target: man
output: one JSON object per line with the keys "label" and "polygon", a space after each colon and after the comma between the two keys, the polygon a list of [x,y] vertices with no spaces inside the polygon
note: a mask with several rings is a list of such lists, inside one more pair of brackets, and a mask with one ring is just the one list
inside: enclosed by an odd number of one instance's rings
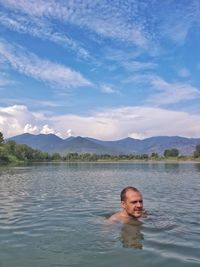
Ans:
{"label": "man", "polygon": [[129,222],[133,219],[137,219],[141,217],[142,216],[144,212],[143,207],[143,199],[141,194],[137,188],[129,186],[129,187],[124,188],[121,192],[121,201],[122,211],[120,211],[116,213],[109,218],[109,220],[114,221],[119,221],[124,223],[128,223]]}

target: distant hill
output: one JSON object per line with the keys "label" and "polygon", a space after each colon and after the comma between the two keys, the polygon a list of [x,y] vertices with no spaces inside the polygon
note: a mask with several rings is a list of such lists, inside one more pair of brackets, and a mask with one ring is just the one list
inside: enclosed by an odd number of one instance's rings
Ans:
{"label": "distant hill", "polygon": [[12,137],[6,140],[12,140],[19,144],[25,144],[35,149],[38,149],[45,152],[57,152],[57,147],[62,146],[63,141],[64,140],[53,134],[49,134],[45,135],[45,134],[34,135],[27,133],[24,134]]}
{"label": "distant hill", "polygon": [[57,152],[63,155],[71,152],[84,153],[107,154],[115,155],[122,154],[150,154],[153,152],[162,155],[165,149],[177,148],[182,155],[192,155],[196,145],[200,143],[200,138],[188,138],[176,136],[161,136],[148,138],[143,140],[135,139],[129,137],[124,139],[113,141],[104,141],[92,138],[86,137],[70,137],[66,139],[59,138],[59,137],[53,134],[44,134],[34,135],[27,133],[21,135],[15,136],[6,140],[12,140],[19,144],[25,144],[35,149],[38,149],[49,153],[53,153]]}

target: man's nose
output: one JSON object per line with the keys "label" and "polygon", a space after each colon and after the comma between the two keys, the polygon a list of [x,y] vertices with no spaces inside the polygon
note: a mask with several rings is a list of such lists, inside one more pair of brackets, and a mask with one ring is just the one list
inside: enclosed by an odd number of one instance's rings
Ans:
{"label": "man's nose", "polygon": [[139,201],[138,200],[136,204],[137,206],[138,207],[142,207],[142,203]]}

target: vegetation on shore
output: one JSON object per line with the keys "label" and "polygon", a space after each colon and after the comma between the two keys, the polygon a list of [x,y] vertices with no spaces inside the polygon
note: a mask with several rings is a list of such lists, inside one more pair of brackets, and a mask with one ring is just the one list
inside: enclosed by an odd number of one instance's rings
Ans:
{"label": "vegetation on shore", "polygon": [[26,162],[39,162],[62,161],[70,162],[77,161],[114,161],[147,160],[157,160],[155,161],[164,160],[189,160],[200,159],[200,144],[196,146],[193,156],[187,156],[179,155],[178,149],[174,148],[165,150],[163,156],[156,154],[158,153],[153,153],[150,155],[146,154],[138,155],[133,154],[125,155],[113,155],[105,154],[101,155],[86,153],[82,154],[74,153],[69,153],[63,156],[58,153],[55,153],[51,155],[45,152],[36,149],[32,149],[32,148],[24,144],[18,144],[14,141],[9,141],[5,142],[3,135],[0,131],[0,164],[2,163],[4,164]]}

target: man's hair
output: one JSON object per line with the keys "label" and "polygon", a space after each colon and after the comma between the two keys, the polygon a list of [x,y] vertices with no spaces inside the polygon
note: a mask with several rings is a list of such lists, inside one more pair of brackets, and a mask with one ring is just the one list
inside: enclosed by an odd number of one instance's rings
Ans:
{"label": "man's hair", "polygon": [[127,186],[129,187],[126,187],[122,190],[120,195],[121,199],[121,201],[125,201],[126,197],[126,195],[127,191],[131,190],[135,192],[141,192],[136,188],[131,186]]}

